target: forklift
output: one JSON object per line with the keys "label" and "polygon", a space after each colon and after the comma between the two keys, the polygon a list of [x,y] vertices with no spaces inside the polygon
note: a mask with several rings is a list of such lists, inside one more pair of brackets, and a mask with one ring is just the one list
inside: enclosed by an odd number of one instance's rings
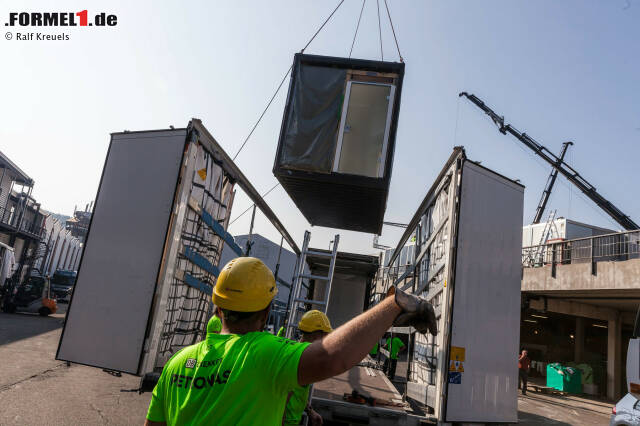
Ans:
{"label": "forklift", "polygon": [[14,285],[14,280],[12,280],[12,285],[9,286],[4,296],[3,307],[4,312],[12,313],[19,312],[36,313],[42,316],[47,316],[53,314],[57,311],[57,303],[51,291],[50,280],[49,276],[43,276],[34,271],[23,285]]}

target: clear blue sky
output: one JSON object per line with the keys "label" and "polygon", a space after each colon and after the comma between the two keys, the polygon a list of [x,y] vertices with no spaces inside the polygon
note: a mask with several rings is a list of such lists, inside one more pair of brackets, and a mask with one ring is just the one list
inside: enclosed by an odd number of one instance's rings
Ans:
{"label": "clear blue sky", "polygon": [[[550,169],[511,138],[500,134],[486,116],[456,94],[463,90],[476,93],[515,126],[557,152],[565,139],[576,142],[566,159],[624,212],[640,222],[640,200],[635,186],[640,134],[640,2],[633,0],[585,1],[389,1],[406,68],[392,181],[386,220],[407,222],[455,145],[464,145],[470,158],[526,185],[524,224],[530,221]],[[5,22],[10,11],[87,10],[118,14],[117,28],[72,28],[69,41],[37,42],[0,41],[0,118],[0,149],[36,180],[34,195],[48,210],[70,214],[75,204],[84,205],[95,196],[111,132],[185,126],[191,117],[199,117],[228,152],[235,153],[293,59],[338,1],[233,1],[187,2],[99,2],[41,1],[5,1],[0,8],[0,21]],[[276,183],[271,171],[286,93],[283,89],[237,162],[261,192]],[[306,53],[347,56],[362,1],[347,0]],[[618,227],[560,177],[550,205],[559,215],[607,227]],[[353,57],[376,59],[380,57],[375,0],[367,0]],[[266,198],[298,242],[308,225],[281,187]],[[313,245],[324,247],[335,232],[342,233],[342,249],[371,253],[371,235],[313,227]],[[383,15],[383,47],[385,59],[398,60],[388,22]],[[260,217],[255,230],[277,241],[276,232]],[[393,246],[400,231],[385,228],[380,242]],[[232,226],[233,233],[247,233],[250,214]],[[245,196],[237,196],[234,217],[250,204]],[[58,34],[65,30],[45,28],[46,33]]]}

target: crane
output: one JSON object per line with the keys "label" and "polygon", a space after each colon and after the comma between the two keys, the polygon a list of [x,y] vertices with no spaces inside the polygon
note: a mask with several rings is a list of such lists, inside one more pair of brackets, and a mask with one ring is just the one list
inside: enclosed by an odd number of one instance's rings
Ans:
{"label": "crane", "polygon": [[[553,167],[550,175],[549,176],[540,200],[532,223],[536,224],[540,223],[545,209],[555,182],[557,178],[558,170],[557,168]],[[567,150],[570,145],[573,145],[573,142],[568,141],[563,143],[563,145],[559,159],[563,161]]]}
{"label": "crane", "polygon": [[525,133],[522,133],[509,124],[504,124],[504,117],[500,116],[496,113],[474,94],[469,94],[466,92],[460,92],[459,97],[464,96],[489,116],[496,125],[501,133],[506,135],[508,133],[512,135],[548,163],[568,180],[577,187],[590,199],[616,221],[620,226],[626,230],[636,230],[640,228],[634,221],[596,191],[596,188],[592,185],[575,170],[562,159],[558,157]]}

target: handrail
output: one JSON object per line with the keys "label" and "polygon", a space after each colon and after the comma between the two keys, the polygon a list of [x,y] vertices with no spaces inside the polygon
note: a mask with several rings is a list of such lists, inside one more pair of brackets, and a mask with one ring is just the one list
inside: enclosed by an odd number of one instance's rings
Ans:
{"label": "handrail", "polygon": [[541,245],[527,246],[523,247],[521,253],[523,267],[542,267],[550,264],[554,270],[556,265],[591,262],[593,266],[592,272],[596,271],[595,264],[604,261],[622,261],[640,258],[640,230],[636,230],[565,240],[548,242]]}
{"label": "handrail", "polygon": [[589,237],[585,237],[573,239],[557,241],[553,241],[545,243],[546,244],[527,246],[523,246],[523,250],[528,249],[540,247],[554,244],[558,244],[578,241],[587,240],[604,237],[617,236],[626,234],[639,233],[640,230],[633,230],[629,231],[624,231],[611,233],[607,234],[595,235]]}

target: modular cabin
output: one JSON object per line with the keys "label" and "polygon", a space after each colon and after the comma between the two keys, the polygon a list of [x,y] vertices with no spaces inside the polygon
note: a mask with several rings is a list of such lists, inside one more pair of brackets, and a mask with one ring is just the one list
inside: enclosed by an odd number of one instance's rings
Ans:
{"label": "modular cabin", "polygon": [[379,234],[382,226],[390,183],[404,69],[404,63],[386,62],[300,54],[295,54],[292,74],[273,171],[278,180],[308,221],[314,225]]}

